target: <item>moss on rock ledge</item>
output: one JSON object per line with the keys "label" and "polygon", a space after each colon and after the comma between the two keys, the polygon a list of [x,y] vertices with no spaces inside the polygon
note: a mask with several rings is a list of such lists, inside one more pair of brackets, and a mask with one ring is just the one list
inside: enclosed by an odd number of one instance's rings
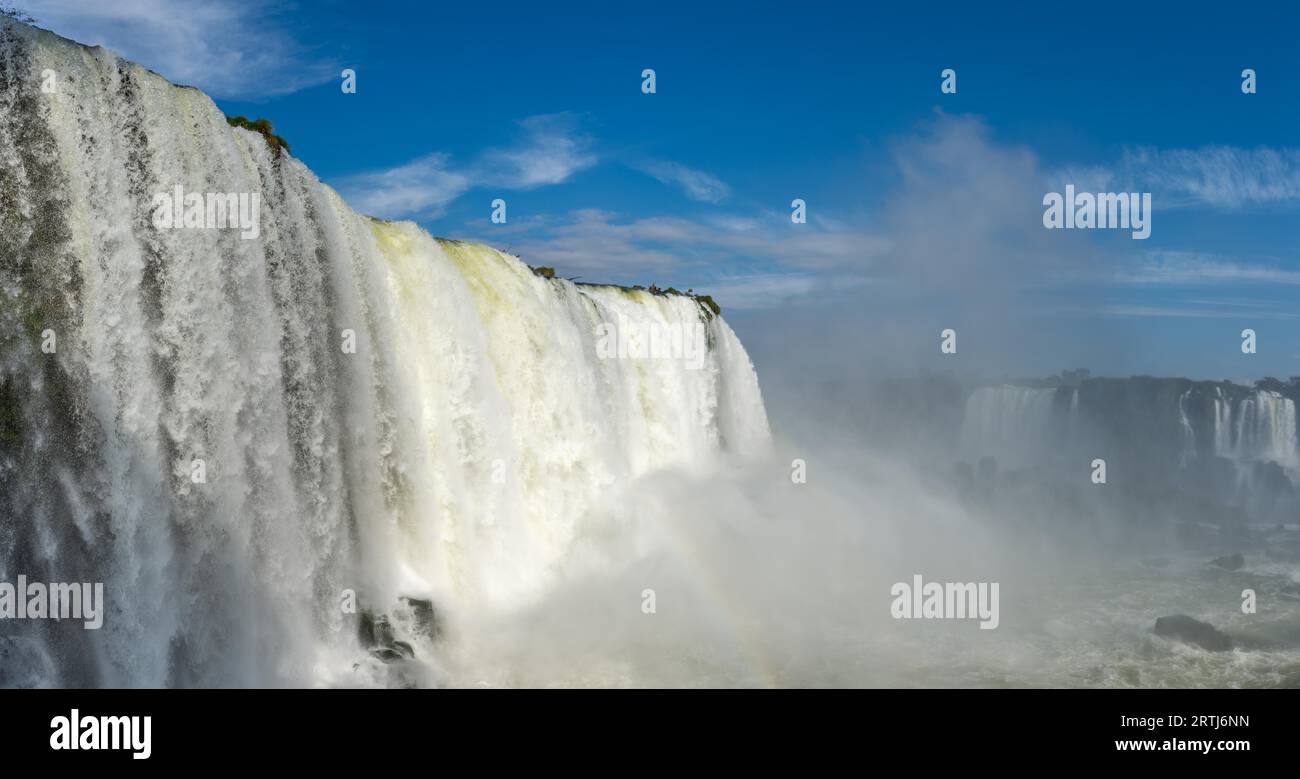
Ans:
{"label": "moss on rock ledge", "polygon": [[700,303],[710,309],[714,315],[720,315],[720,307],[710,295],[694,295],[693,297]]}
{"label": "moss on rock ledge", "polygon": [[249,120],[246,116],[238,115],[236,116],[227,116],[226,120],[229,125],[235,127],[241,127],[261,134],[276,157],[282,153],[291,151],[289,144],[284,138],[273,133],[272,123],[267,118],[261,118],[254,120]]}

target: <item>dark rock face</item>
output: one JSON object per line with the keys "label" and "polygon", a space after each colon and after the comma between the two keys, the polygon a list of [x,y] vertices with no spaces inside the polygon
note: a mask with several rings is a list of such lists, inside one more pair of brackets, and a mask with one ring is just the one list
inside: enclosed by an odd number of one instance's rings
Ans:
{"label": "dark rock face", "polygon": [[384,647],[372,649],[370,654],[385,663],[392,663],[403,659],[403,654],[394,648]]}
{"label": "dark rock face", "polygon": [[377,642],[375,631],[375,622],[373,614],[367,610],[362,610],[359,616],[358,625],[358,639],[361,646],[367,648],[375,646]]}
{"label": "dark rock face", "polygon": [[370,654],[386,663],[390,663],[414,657],[414,650],[408,643],[395,640],[393,628],[387,615],[374,615],[371,611],[364,609],[359,613],[358,630],[358,638],[361,646],[370,650]]}
{"label": "dark rock face", "polygon": [[442,625],[436,614],[433,604],[430,600],[419,599],[403,596],[402,599],[410,608],[418,629],[434,641],[442,638]]}
{"label": "dark rock face", "polygon": [[359,642],[363,647],[370,648],[378,646],[389,646],[393,643],[394,637],[392,627],[387,616],[382,614],[376,617],[370,610],[364,609],[359,613],[358,630],[358,636]]}
{"label": "dark rock face", "polygon": [[1227,651],[1232,649],[1233,643],[1231,638],[1211,625],[1195,619],[1187,615],[1174,615],[1157,618],[1154,629],[1156,635],[1181,641],[1200,647],[1209,651]]}
{"label": "dark rock face", "polygon": [[1244,557],[1240,552],[1235,554],[1218,557],[1211,561],[1211,564],[1222,569],[1232,571],[1240,569],[1244,564]]}
{"label": "dark rock face", "polygon": [[[362,647],[370,651],[371,656],[389,664],[415,658],[416,653],[411,643],[397,639],[393,624],[388,614],[376,614],[368,609],[362,609],[358,616],[358,639]],[[410,610],[416,632],[435,640],[441,637],[441,629],[432,601],[402,596],[401,599]]]}

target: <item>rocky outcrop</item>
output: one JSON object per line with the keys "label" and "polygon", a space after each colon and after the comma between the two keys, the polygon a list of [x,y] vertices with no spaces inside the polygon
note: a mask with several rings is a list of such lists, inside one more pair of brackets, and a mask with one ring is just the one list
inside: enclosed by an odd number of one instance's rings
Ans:
{"label": "rocky outcrop", "polygon": [[1187,615],[1181,614],[1157,618],[1154,628],[1154,634],[1197,646],[1208,651],[1227,651],[1233,648],[1233,640],[1210,624],[1195,619]]}
{"label": "rocky outcrop", "polygon": [[393,663],[415,658],[415,650],[410,642],[398,639],[393,619],[396,619],[402,635],[413,640],[424,638],[435,642],[442,638],[442,628],[431,600],[403,596],[399,599],[401,603],[391,619],[389,614],[378,614],[368,609],[362,609],[358,616],[358,642],[374,657],[386,663]]}
{"label": "rocky outcrop", "polygon": [[442,625],[437,616],[432,601],[402,596],[401,600],[410,608],[415,625],[417,631],[423,634],[432,640],[439,640],[442,636]]}
{"label": "rocky outcrop", "polygon": [[1211,565],[1229,571],[1235,571],[1243,567],[1244,563],[1244,556],[1240,553],[1233,554],[1219,557],[1211,561]]}

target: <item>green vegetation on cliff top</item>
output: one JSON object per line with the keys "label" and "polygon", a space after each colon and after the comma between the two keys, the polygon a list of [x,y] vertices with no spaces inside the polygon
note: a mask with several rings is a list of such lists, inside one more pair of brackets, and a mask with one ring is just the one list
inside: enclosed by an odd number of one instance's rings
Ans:
{"label": "green vegetation on cliff top", "polygon": [[267,118],[261,118],[254,120],[249,120],[246,116],[239,115],[235,116],[226,116],[226,120],[229,125],[235,127],[241,127],[261,134],[274,154],[278,157],[282,153],[291,151],[289,144],[284,138],[273,133],[272,123]]}

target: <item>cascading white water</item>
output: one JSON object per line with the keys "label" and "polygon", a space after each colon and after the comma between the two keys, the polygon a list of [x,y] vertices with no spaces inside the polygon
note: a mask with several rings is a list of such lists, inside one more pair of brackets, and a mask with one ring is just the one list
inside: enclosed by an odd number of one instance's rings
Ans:
{"label": "cascading white water", "polygon": [[[1202,450],[1233,461],[1244,474],[1256,462],[1272,462],[1292,473],[1300,471],[1300,449],[1298,445],[1295,401],[1273,390],[1250,390],[1233,398],[1216,385],[1205,406],[1198,405],[1194,386],[1181,391],[1174,406],[1168,406],[1168,423],[1178,430],[1177,451],[1170,451],[1185,466]],[[978,388],[967,397],[960,440],[964,457],[977,457],[987,454],[1021,464],[1034,461],[1046,449],[1065,447],[1085,431],[1079,430],[1079,389],[1072,391],[1062,431],[1055,431],[1052,424],[1055,390],[1006,385]],[[1198,430],[1211,437],[1204,450],[1198,445]],[[1205,422],[1196,409],[1207,409],[1213,418]]]}
{"label": "cascading white water", "polygon": [[[551,581],[596,508],[617,488],[659,468],[701,467],[721,452],[762,454],[771,440],[754,369],[732,329],[692,298],[542,279],[517,259],[481,245],[436,240],[411,223],[388,223],[358,215],[296,159],[275,155],[258,134],[229,127],[211,99],[114,56],[17,23],[0,26],[0,243],[2,368],[0,389],[0,581],[24,573],[54,581],[104,581],[110,605],[102,631],[74,635],[67,624],[6,625],[9,652],[35,670],[0,672],[0,684],[287,685],[334,683],[359,653],[354,625],[339,602],[349,590],[376,611],[396,609],[400,596],[430,597],[444,614],[524,602]],[[154,229],[152,197],[180,185],[190,193],[260,192],[260,236],[252,241],[224,229]],[[600,359],[595,328],[617,322],[706,329],[709,347],[699,367],[678,359]],[[46,69],[58,74],[55,94],[39,90]],[[39,350],[46,330],[57,334],[56,354]]]}
{"label": "cascading white water", "polygon": [[1235,450],[1238,457],[1273,461],[1290,468],[1295,468],[1297,458],[1296,413],[1294,401],[1272,391],[1260,390],[1241,402],[1237,417],[1235,433]]}
{"label": "cascading white water", "polygon": [[1219,456],[1226,456],[1230,454],[1232,441],[1228,432],[1231,422],[1232,404],[1223,394],[1222,388],[1215,386],[1215,398],[1213,402],[1213,452]]}
{"label": "cascading white water", "polygon": [[1179,395],[1178,404],[1179,426],[1180,434],[1182,439],[1179,454],[1180,464],[1185,466],[1196,454],[1196,436],[1187,412],[1187,404],[1192,392],[1189,388]]}
{"label": "cascading white water", "polygon": [[1001,461],[1022,465],[1033,461],[1049,443],[1053,407],[1056,390],[1051,388],[1036,388],[1003,385],[994,387],[979,387],[971,393],[966,402],[961,438],[963,451],[969,456],[993,455]]}
{"label": "cascading white water", "polygon": [[1256,390],[1235,402],[1221,395],[1214,400],[1214,451],[1217,455],[1243,462],[1258,460],[1274,462],[1288,469],[1300,468],[1300,452],[1297,448],[1297,421],[1294,401],[1270,390]]}
{"label": "cascading white water", "polygon": [[1077,433],[1079,421],[1079,390],[1076,386],[1071,392],[1071,396],[1068,413],[1067,435],[1072,441]]}

